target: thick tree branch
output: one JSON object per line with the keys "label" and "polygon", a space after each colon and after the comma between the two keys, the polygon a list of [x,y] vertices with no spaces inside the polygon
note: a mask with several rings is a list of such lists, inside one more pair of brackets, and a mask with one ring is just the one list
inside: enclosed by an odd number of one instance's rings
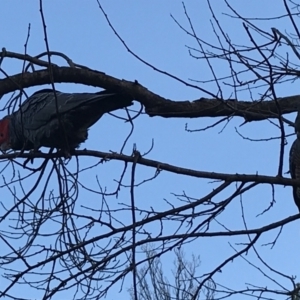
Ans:
{"label": "thick tree branch", "polygon": [[[243,117],[246,121],[263,120],[269,118],[278,118],[277,109],[275,101],[249,101],[227,100],[201,98],[193,101],[177,101],[166,99],[148,90],[137,82],[132,82],[115,78],[104,73],[93,70],[87,68],[61,67],[52,66],[54,81],[58,83],[65,82],[75,83],[110,89],[129,94],[137,101],[144,105],[146,113],[150,116],[159,116],[167,118],[173,117],[180,118],[214,117],[235,116]],[[30,73],[19,74],[0,80],[0,96],[18,89],[47,84],[51,82],[48,70],[41,70]],[[300,99],[300,95],[295,95],[277,99],[277,103],[280,107],[282,114],[286,114],[296,111]]]}

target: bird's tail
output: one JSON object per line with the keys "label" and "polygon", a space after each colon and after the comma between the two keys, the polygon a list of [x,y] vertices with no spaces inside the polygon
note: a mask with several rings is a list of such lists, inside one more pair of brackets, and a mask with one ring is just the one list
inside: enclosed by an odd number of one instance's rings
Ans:
{"label": "bird's tail", "polygon": [[133,98],[125,94],[111,92],[107,91],[103,91],[95,94],[87,94],[85,100],[79,104],[78,109],[74,110],[72,114],[72,118],[74,118],[74,124],[82,124],[79,126],[88,128],[97,122],[102,115],[128,106],[132,105]]}
{"label": "bird's tail", "polygon": [[133,98],[130,96],[126,94],[111,92],[107,90],[99,92],[95,94],[99,96],[98,99],[94,102],[96,107],[97,105],[103,112],[104,113],[110,112],[115,110],[130,106],[132,103]]}

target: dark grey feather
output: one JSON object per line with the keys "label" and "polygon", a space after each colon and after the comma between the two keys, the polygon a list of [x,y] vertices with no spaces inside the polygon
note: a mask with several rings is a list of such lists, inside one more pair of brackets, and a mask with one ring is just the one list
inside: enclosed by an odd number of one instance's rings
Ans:
{"label": "dark grey feather", "polygon": [[[300,180],[300,142],[298,138],[297,138],[293,143],[290,150],[289,159],[289,163],[290,173],[292,178]],[[300,211],[300,187],[293,187],[293,195],[295,203]]]}
{"label": "dark grey feather", "polygon": [[31,96],[21,105],[20,109],[7,117],[11,119],[10,129],[11,143],[14,149],[18,150],[23,149],[37,149],[42,146],[53,148],[63,148],[74,149],[87,139],[88,133],[88,128],[98,121],[104,113],[128,106],[132,104],[132,98],[125,95],[105,91],[97,93],[63,93],[58,91],[54,94],[53,90],[42,90],[35,93]]}

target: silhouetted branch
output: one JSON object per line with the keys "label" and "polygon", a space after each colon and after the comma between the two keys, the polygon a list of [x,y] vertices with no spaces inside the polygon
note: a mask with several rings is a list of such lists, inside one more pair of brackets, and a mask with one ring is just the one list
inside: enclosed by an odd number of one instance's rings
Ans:
{"label": "silhouetted branch", "polygon": [[[280,106],[282,114],[285,114],[297,111],[298,104],[300,101],[300,95],[289,96],[281,98],[277,98],[277,101],[261,101],[253,102],[247,101],[211,99],[203,98],[191,101],[178,101],[166,99],[148,90],[137,82],[132,82],[115,78],[104,73],[88,69],[52,66],[53,78],[54,82],[59,83],[63,82],[78,83],[125,93],[131,95],[133,99],[139,102],[145,106],[146,113],[150,116],[161,116],[167,118],[186,118],[209,117],[236,116],[242,117],[247,121],[257,121],[269,118],[278,118],[277,105]],[[40,70],[30,73],[25,73],[12,76],[0,80],[0,94],[3,95],[14,91],[20,89],[51,83],[49,72],[46,70]]]}

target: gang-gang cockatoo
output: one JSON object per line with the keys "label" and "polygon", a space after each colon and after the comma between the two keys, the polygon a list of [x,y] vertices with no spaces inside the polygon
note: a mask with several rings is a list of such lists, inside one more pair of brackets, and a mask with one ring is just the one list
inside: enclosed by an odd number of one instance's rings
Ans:
{"label": "gang-gang cockatoo", "polygon": [[70,152],[76,148],[87,139],[89,127],[99,120],[104,113],[110,112],[131,105],[133,99],[127,95],[107,91],[103,91],[96,93],[65,93],[49,89],[46,89],[36,92],[23,102],[19,109],[15,112],[4,117],[0,122],[0,147],[3,151],[11,149],[16,150],[32,150],[36,151],[41,147],[57,148],[63,151],[66,156],[70,156]]}

